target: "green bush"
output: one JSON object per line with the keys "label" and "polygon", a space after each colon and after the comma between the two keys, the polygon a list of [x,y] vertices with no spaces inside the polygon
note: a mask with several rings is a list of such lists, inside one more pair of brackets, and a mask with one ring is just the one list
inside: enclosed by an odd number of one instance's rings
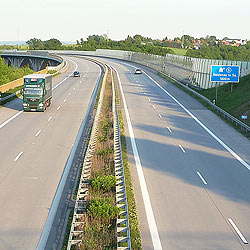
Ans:
{"label": "green bush", "polygon": [[110,198],[106,198],[104,199],[94,199],[90,201],[87,207],[87,213],[90,218],[94,218],[96,219],[98,218],[104,220],[111,220],[117,218],[117,217],[119,213],[119,208],[115,205],[112,204],[112,200]]}
{"label": "green bush", "polygon": [[2,85],[4,84],[20,78],[24,76],[25,75],[33,73],[34,71],[29,68],[28,66],[20,68],[15,69],[14,66],[8,66],[7,63],[6,65],[4,61],[0,56],[0,85]]}
{"label": "green bush", "polygon": [[92,188],[96,191],[100,191],[101,189],[105,192],[107,192],[109,191],[116,186],[116,180],[115,176],[111,175],[107,175],[102,177],[98,176],[95,178],[91,180],[90,179],[90,184]]}

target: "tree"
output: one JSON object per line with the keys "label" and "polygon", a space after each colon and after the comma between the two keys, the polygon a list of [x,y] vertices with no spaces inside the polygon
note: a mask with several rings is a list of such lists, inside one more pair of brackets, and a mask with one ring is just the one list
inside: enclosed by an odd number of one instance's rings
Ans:
{"label": "tree", "polygon": [[46,50],[58,50],[62,49],[62,43],[57,39],[54,38],[50,39],[46,41],[44,41],[44,46]]}
{"label": "tree", "polygon": [[33,38],[31,39],[26,42],[29,46],[29,49],[32,50],[42,50],[44,49],[44,45],[42,41],[40,40],[42,39]]}

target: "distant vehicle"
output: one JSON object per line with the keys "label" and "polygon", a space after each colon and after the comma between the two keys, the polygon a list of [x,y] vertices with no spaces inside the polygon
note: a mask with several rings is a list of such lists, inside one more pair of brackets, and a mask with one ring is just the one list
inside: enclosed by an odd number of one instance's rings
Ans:
{"label": "distant vehicle", "polygon": [[74,77],[80,77],[80,72],[78,71],[74,71],[73,74]]}
{"label": "distant vehicle", "polygon": [[51,105],[52,93],[52,76],[49,74],[31,74],[24,77],[24,86],[21,92],[23,96],[23,110],[26,111],[42,111],[46,110],[47,107]]}
{"label": "distant vehicle", "polygon": [[135,74],[142,74],[142,70],[137,68],[136,70],[135,68]]}

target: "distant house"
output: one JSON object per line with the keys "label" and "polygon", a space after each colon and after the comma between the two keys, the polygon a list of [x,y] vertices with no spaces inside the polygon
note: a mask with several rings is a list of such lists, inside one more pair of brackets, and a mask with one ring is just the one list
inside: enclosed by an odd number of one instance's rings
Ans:
{"label": "distant house", "polygon": [[222,41],[222,43],[226,45],[237,46],[237,47],[241,45],[245,45],[247,42],[247,40],[237,39],[224,38]]}

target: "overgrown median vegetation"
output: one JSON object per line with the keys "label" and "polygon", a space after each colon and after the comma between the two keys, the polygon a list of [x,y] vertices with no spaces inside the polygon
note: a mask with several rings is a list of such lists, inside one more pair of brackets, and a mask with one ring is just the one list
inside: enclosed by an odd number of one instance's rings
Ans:
{"label": "overgrown median vegetation", "polygon": [[[112,101],[113,94],[112,91],[112,81],[111,72],[109,71],[107,75],[105,86],[101,115],[99,123],[99,130],[94,154],[92,158],[91,171],[89,180],[87,201],[84,219],[82,227],[83,232],[82,237],[82,241],[80,246],[72,246],[71,249],[101,250],[105,249],[108,250],[117,249],[117,231],[116,226],[117,220],[120,210],[116,205],[116,183],[114,159],[114,133],[113,124]],[[131,241],[131,249],[142,249],[140,232],[137,217],[137,213],[132,180],[129,168],[128,158],[126,148],[126,143],[121,108],[118,110],[121,133],[121,139],[124,170],[126,185]],[[63,249],[66,249],[68,236],[68,232],[65,237]],[[67,226],[68,230],[70,230],[70,225]],[[119,97],[117,97],[117,101],[119,104]],[[72,220],[72,216],[68,219]]]}

